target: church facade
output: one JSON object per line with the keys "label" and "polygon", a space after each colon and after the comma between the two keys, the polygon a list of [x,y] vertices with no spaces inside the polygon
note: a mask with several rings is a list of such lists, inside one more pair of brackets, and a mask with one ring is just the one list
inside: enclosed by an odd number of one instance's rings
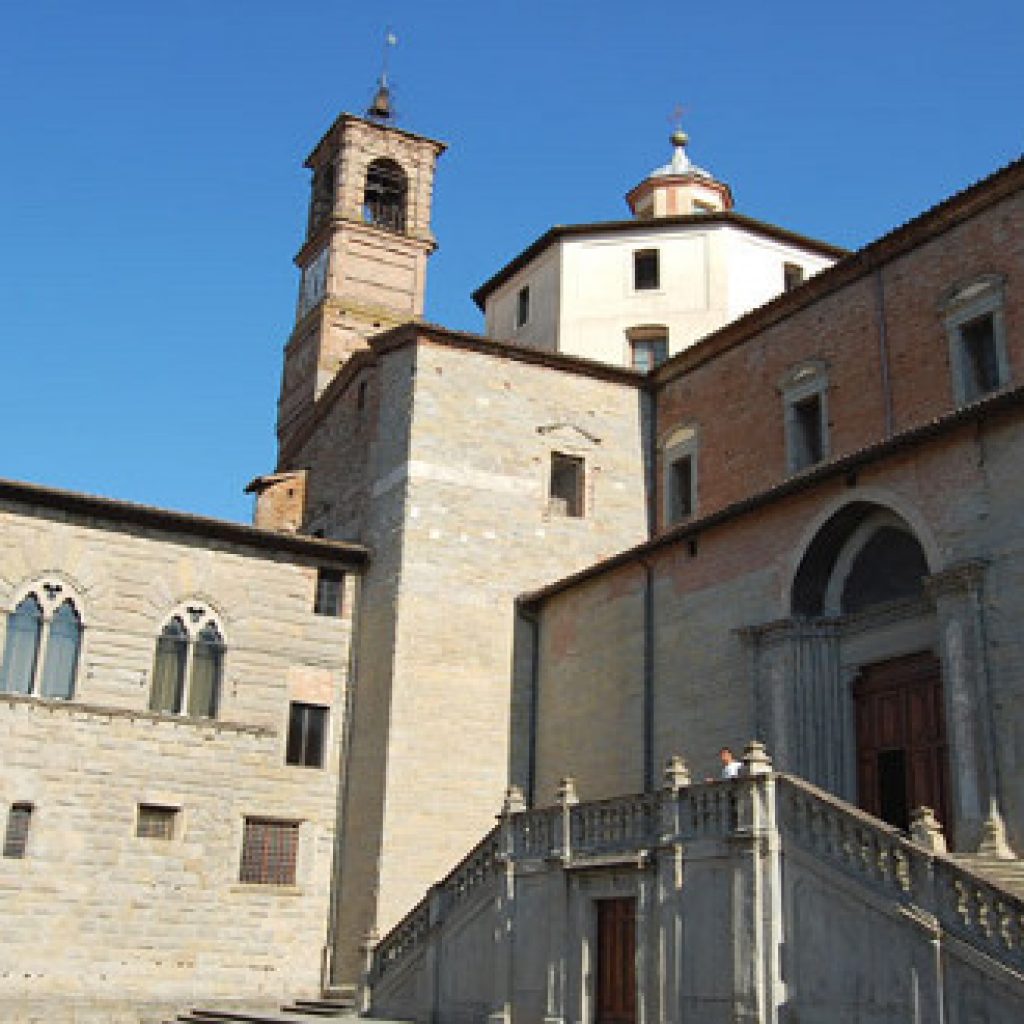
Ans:
{"label": "church facade", "polygon": [[[599,957],[589,914],[609,913],[641,942],[633,966],[666,954],[623,901],[639,897],[618,861],[589,865],[576,928],[526,912],[517,927],[556,936],[521,985],[508,961],[488,961],[486,992],[465,968],[428,983],[426,930],[457,926],[439,910],[452,867],[489,835],[504,798],[508,862],[538,852],[523,814],[661,792],[665,762],[677,764],[674,787],[714,774],[718,748],[763,739],[776,768],[905,832],[931,807],[953,852],[1009,863],[1024,844],[1022,639],[1021,382],[1024,377],[1024,167],[1014,164],[854,254],[735,213],[730,188],[688,161],[683,133],[673,135],[673,158],[629,193],[632,220],[553,229],[478,289],[484,337],[422,323],[434,172],[444,144],[393,126],[386,105],[367,119],[343,114],[314,147],[295,326],[285,346],[274,470],[253,480],[256,525],[247,527],[12,483],[3,486],[0,698],[7,821],[0,884],[16,893],[0,1007],[52,1016],[70,1005],[109,1021],[138,1007],[305,994],[366,981],[368,948],[377,1010],[437,1019],[602,1017],[577,954]],[[681,973],[659,1003],[633,974],[632,1019],[676,1019],[671,1006],[702,1004]],[[489,845],[475,926],[493,934],[502,884]],[[787,994],[773,981],[754,1002],[769,1021]],[[26,947],[42,920],[47,931],[45,958]],[[562,859],[554,894],[573,871],[567,842]]]}

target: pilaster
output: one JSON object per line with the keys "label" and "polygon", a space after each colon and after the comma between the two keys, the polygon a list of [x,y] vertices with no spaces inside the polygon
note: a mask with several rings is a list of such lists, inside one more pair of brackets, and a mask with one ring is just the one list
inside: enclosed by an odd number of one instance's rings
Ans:
{"label": "pilaster", "polygon": [[985,818],[992,811],[1001,815],[1001,801],[994,743],[995,737],[989,688],[983,600],[985,564],[982,560],[968,560],[925,578],[925,591],[935,605],[944,688],[954,823],[943,823],[957,850],[974,850],[982,837]]}

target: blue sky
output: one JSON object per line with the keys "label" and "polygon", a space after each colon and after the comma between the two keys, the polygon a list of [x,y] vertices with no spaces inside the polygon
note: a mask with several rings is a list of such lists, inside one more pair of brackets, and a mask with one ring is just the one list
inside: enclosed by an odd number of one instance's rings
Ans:
{"label": "blue sky", "polygon": [[399,37],[390,65],[401,126],[448,142],[438,170],[434,225],[441,247],[430,262],[427,318],[470,331],[482,326],[469,292],[551,224],[623,217],[625,192],[667,157],[672,107],[683,103],[692,159],[731,184],[740,212],[856,248],[1021,154],[1024,117],[1024,5],[1013,0],[861,2],[857,5],[739,0],[728,6],[657,2],[361,3],[321,0],[180,0],[175,3],[51,0],[0,5],[0,427],[4,441],[0,475],[239,520],[250,518],[244,483],[274,466],[274,417],[283,346],[292,322],[298,275],[290,260],[301,242],[308,189],[302,159],[341,109],[361,112],[371,95],[387,23]]}

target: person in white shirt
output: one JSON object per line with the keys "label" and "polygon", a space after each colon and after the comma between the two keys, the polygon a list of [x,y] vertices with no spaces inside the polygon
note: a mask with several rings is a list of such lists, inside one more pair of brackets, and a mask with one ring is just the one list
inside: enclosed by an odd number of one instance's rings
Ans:
{"label": "person in white shirt", "polygon": [[737,777],[740,773],[742,765],[740,761],[736,760],[731,749],[727,747],[723,747],[720,751],[721,771],[721,779],[731,779]]}

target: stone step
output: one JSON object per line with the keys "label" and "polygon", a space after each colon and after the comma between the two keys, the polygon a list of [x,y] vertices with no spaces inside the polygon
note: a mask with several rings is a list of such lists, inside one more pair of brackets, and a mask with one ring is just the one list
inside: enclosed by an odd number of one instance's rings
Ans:
{"label": "stone step", "polygon": [[954,859],[965,868],[992,884],[1007,891],[1018,898],[1024,899],[1024,861],[1017,859],[1003,859],[973,854],[956,854]]}
{"label": "stone step", "polygon": [[[345,994],[322,999],[298,999],[279,1008],[232,1008],[227,1006],[214,1008],[198,1007],[177,1016],[174,1020],[164,1024],[310,1024],[314,1021],[330,1019],[335,1020],[349,1020],[355,1024],[359,1019],[354,1003],[354,997]],[[375,1021],[374,1024],[409,1024],[402,1021]]]}
{"label": "stone step", "polygon": [[281,1007],[284,1013],[301,1014],[327,1018],[337,1018],[355,1015],[355,1004],[354,999],[322,999],[318,1000],[306,999],[298,999],[290,1004]]}

